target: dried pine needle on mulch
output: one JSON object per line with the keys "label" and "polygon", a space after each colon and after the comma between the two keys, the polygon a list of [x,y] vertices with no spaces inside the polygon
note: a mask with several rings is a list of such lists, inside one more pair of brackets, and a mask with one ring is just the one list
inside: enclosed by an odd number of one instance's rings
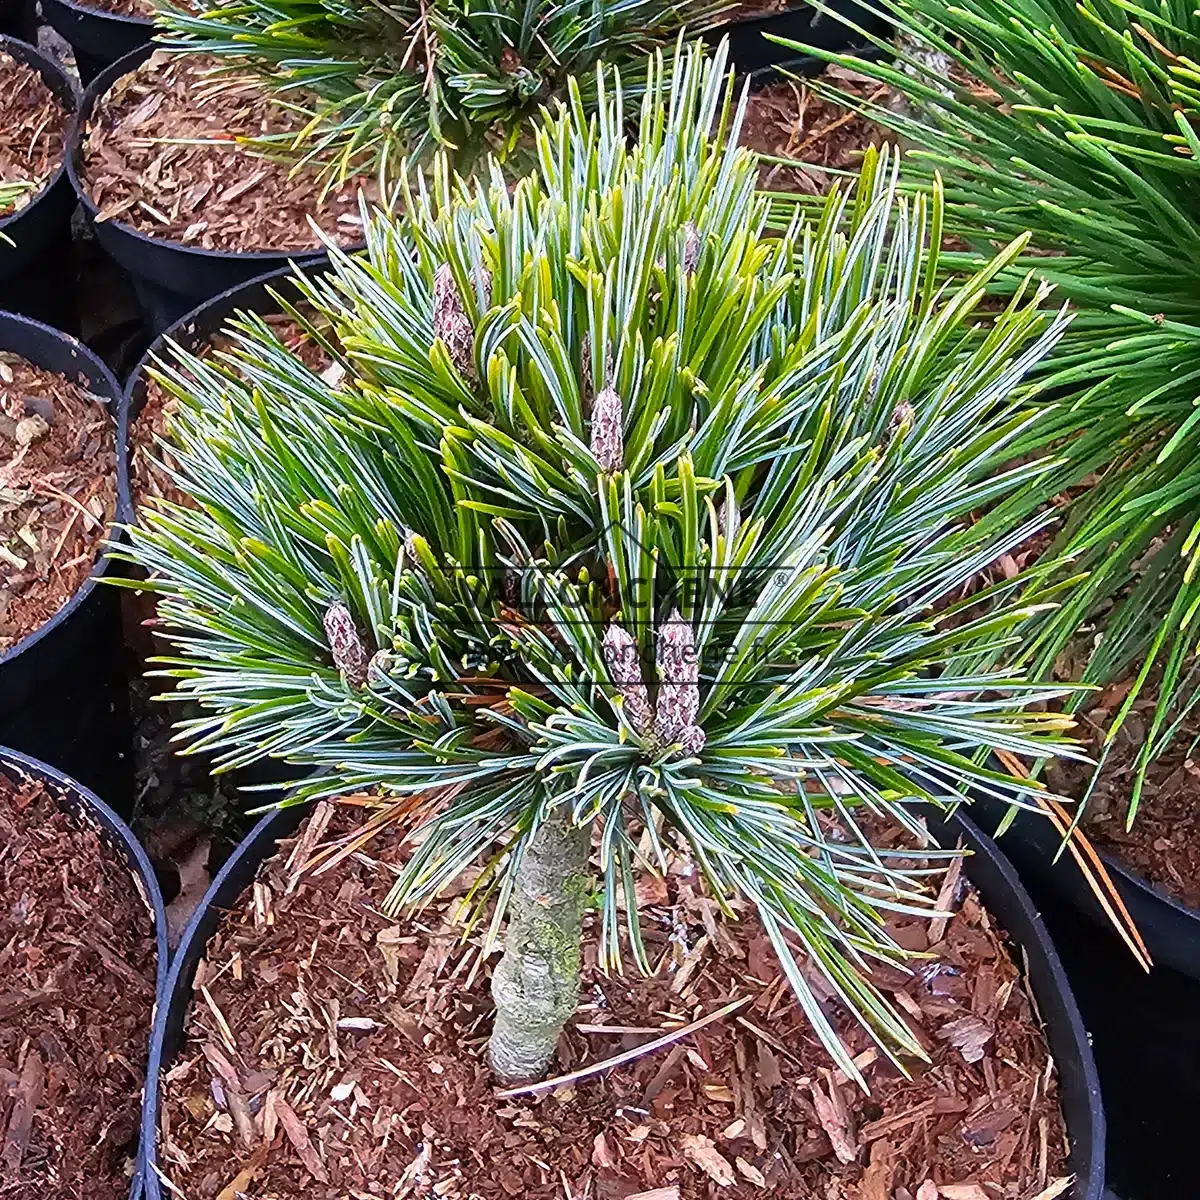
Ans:
{"label": "dried pine needle on mulch", "polygon": [[4,122],[0,122],[0,218],[10,216],[33,200],[63,162],[66,129],[70,115],[62,106],[37,71],[6,53],[0,52],[0,95],[3,99]]}
{"label": "dried pine needle on mulch", "polygon": [[128,1194],[137,1151],[141,1093],[156,980],[156,947],[151,917],[124,860],[107,846],[93,826],[62,811],[56,797],[38,781],[16,784],[0,777],[0,1166],[0,1194],[7,1200],[118,1200]]}
{"label": "dried pine needle on mulch", "polygon": [[[814,195],[827,191],[839,172],[856,171],[866,146],[891,139],[889,132],[858,114],[820,97],[802,80],[785,79],[750,94],[741,135],[741,144],[766,156],[797,160],[797,166],[763,162],[759,171],[759,185],[768,190]],[[864,100],[879,104],[888,102],[889,89],[851,71],[832,66],[826,73],[834,83]]]}
{"label": "dried pine needle on mulch", "polygon": [[299,132],[306,123],[299,114],[271,100],[255,79],[214,72],[217,61],[209,56],[156,51],[144,64],[118,80],[96,104],[84,137],[81,173],[101,220],[117,220],[146,234],[205,249],[231,252],[302,249],[320,245],[309,219],[343,245],[362,240],[359,192],[371,203],[379,197],[375,181],[355,176],[323,198],[315,166],[294,171],[289,163],[262,157],[237,141]]}
{"label": "dried pine needle on mulch", "polygon": [[49,620],[67,603],[91,573],[102,541],[114,516],[116,503],[115,425],[104,404],[81,384],[35,366],[13,354],[0,351],[0,653],[8,649]]}
{"label": "dried pine needle on mulch", "polygon": [[[197,974],[183,1048],[166,1075],[158,1155],[165,1177],[189,1200],[314,1200],[411,1196],[490,1200],[689,1200],[778,1196],[798,1200],[1045,1200],[1065,1189],[1065,1134],[1054,1067],[1006,942],[969,886],[957,887],[957,915],[935,927],[904,921],[895,928],[905,943],[937,955],[912,975],[880,969],[877,982],[909,1016],[932,1060],[907,1081],[883,1059],[821,989],[822,1002],[849,1041],[873,1091],[867,1098],[838,1072],[810,1033],[754,917],[726,923],[682,855],[664,879],[646,877],[637,889],[656,975],[613,979],[596,970],[594,942],[587,943],[580,1009],[560,1044],[556,1074],[572,1073],[663,1037],[662,1049],[541,1094],[500,1094],[483,1058],[492,1012],[478,938],[462,941],[453,922],[461,896],[406,922],[385,919],[380,906],[405,848],[391,829],[321,874],[302,870],[322,836],[348,837],[358,826],[351,807],[321,806],[221,922]],[[666,1036],[743,998],[746,1002],[678,1041]]]}

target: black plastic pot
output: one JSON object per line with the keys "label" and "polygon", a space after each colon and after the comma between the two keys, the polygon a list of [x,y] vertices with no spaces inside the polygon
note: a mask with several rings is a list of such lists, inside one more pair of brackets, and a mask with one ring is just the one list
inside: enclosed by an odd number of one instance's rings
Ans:
{"label": "black plastic pot", "polygon": [[[299,298],[292,269],[285,267],[221,293],[188,313],[166,329],[158,336],[133,369],[126,384],[124,406],[130,428],[144,405],[147,371],[157,357],[162,358],[168,338],[190,352],[198,352],[239,310],[268,315],[281,311],[271,294],[273,290],[289,298]],[[130,447],[128,441],[123,446],[118,466],[119,510],[125,523],[132,523],[135,515],[129,457]]]}
{"label": "black plastic pot", "polygon": [[[76,201],[67,173],[65,159],[37,196],[19,210],[0,220],[0,310],[13,311],[72,332],[77,328],[74,266],[71,249],[70,221]],[[73,83],[59,65],[27,43],[12,37],[0,37],[0,50],[36,70],[68,113],[75,113],[79,99]]]}
{"label": "black plastic pot", "polygon": [[[1098,1078],[1087,1035],[1057,955],[1038,913],[1010,864],[986,835],[961,815],[945,821],[930,812],[930,828],[944,845],[955,845],[960,838],[972,852],[965,869],[989,908],[1021,949],[1055,1064],[1059,1071],[1064,1112],[1072,1145],[1070,1167],[1078,1179],[1065,1200],[1105,1200],[1105,1123]],[[187,926],[173,960],[164,999],[155,1018],[144,1099],[142,1140],[147,1200],[169,1200],[156,1174],[159,1092],[162,1071],[169,1068],[180,1047],[187,1013],[193,998],[192,983],[197,965],[224,911],[232,908],[253,880],[261,863],[275,851],[279,841],[294,834],[307,810],[303,805],[277,809],[263,817],[218,873]]]}
{"label": "black plastic pot", "polygon": [[[1200,912],[1187,907],[1106,852],[1099,852],[1156,965],[1172,968],[1200,981]],[[1112,926],[1068,852],[1058,862],[1054,861],[1061,839],[1049,821],[1022,810],[1002,837],[1005,851],[1026,879],[1036,880],[1038,886],[1110,930]],[[1001,803],[984,799],[974,806],[986,827],[994,829],[1006,811]]]}
{"label": "black plastic pot", "polygon": [[[88,580],[53,618],[0,656],[0,742],[53,765],[105,797],[120,811],[129,813],[132,803],[132,771],[129,750],[128,698],[123,665],[117,589],[96,585],[109,568],[108,555],[101,555]],[[49,327],[9,313],[0,313],[0,349],[16,353],[38,366],[86,381],[90,391],[106,400],[117,423],[117,446],[124,444],[126,423],[119,387],[105,366],[77,341]]]}
{"label": "black plastic pot", "polygon": [[[96,236],[104,250],[132,276],[150,338],[156,337],[206,301],[263,275],[282,270],[290,263],[315,264],[326,259],[324,251],[260,251],[240,253],[213,251],[143,234],[115,220],[95,222]],[[68,171],[77,196],[94,221],[98,211],[81,178],[82,141],[96,102],[121,76],[135,69],[153,53],[153,46],[143,46],[102,72],[88,87],[82,99],[68,154]]]}
{"label": "black plastic pot", "polygon": [[[1195,1114],[1200,1105],[1200,982],[1161,964],[1145,973],[1110,927],[1100,927],[1050,884],[1050,873],[1025,871],[1021,875],[1055,941],[1089,1034],[1100,1074],[1108,1130],[1106,1166],[1114,1200],[1195,1200],[1200,1189],[1195,1158]],[[1062,860],[1054,870],[1062,874],[1076,873],[1074,862]],[[1001,841],[1008,849],[1011,830]]]}
{"label": "black plastic pot", "polygon": [[[703,39],[713,46],[723,37],[728,37],[730,60],[740,80],[748,80],[752,88],[760,88],[791,75],[814,75],[824,68],[824,62],[816,57],[796,52],[769,40],[767,35],[777,36],[829,51],[856,52],[868,58],[874,53],[870,44],[834,16],[805,4],[781,12],[726,22],[704,33]],[[892,28],[878,10],[855,0],[829,0],[828,8],[877,37],[888,37]]]}
{"label": "black plastic pot", "polygon": [[36,37],[36,26],[33,0],[0,0],[0,34],[30,41]]}
{"label": "black plastic pot", "polygon": [[[0,771],[10,780],[37,778],[42,780],[56,792],[64,808],[97,826],[108,845],[126,860],[139,891],[153,918],[157,946],[156,1015],[162,1010],[168,969],[167,923],[163,900],[150,862],[143,848],[131,830],[112,809],[92,792],[45,763],[0,746]],[[139,1200],[143,1190],[143,1145],[138,1145],[137,1166],[130,1190],[130,1200]]]}
{"label": "black plastic pot", "polygon": [[43,18],[71,45],[82,82],[87,85],[108,66],[149,42],[154,34],[154,22],[149,18],[114,14],[70,0],[41,0]]}

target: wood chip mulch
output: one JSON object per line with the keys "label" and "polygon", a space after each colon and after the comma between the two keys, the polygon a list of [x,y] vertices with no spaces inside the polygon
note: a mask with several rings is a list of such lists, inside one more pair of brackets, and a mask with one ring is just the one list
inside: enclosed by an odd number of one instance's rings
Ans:
{"label": "wood chip mulch", "polygon": [[0,217],[8,216],[28,204],[57,170],[63,161],[66,128],[71,118],[37,71],[4,53],[0,53],[0,94],[3,98],[4,121],[0,123],[0,184],[28,183],[33,185],[7,206],[0,199]]}
{"label": "wood chip mulch", "polygon": [[304,118],[269,99],[254,79],[213,73],[218,61],[209,56],[156,51],[139,69],[121,78],[98,102],[85,132],[82,174],[100,220],[119,220],[143,233],[210,250],[239,252],[313,248],[320,242],[308,223],[310,217],[342,244],[354,244],[363,238],[357,198],[361,190],[373,203],[378,191],[374,181],[357,176],[321,201],[318,171],[312,167],[293,173],[290,164],[265,158],[238,144],[237,139],[300,131]]}
{"label": "wood chip mulch", "polygon": [[[759,185],[768,190],[813,195],[825,193],[837,177],[825,168],[851,172],[858,169],[863,151],[869,144],[881,144],[892,137],[887,131],[859,115],[821,98],[800,80],[784,80],[750,94],[740,144],[765,155],[800,160],[803,166],[762,163],[759,173]],[[840,88],[877,103],[886,103],[890,90],[854,72],[835,67],[825,72]]]}
{"label": "wood chip mulch", "polygon": [[[1125,828],[1138,757],[1152,722],[1158,689],[1149,685],[1138,699],[1114,741],[1085,810],[1082,824],[1089,837],[1127,866],[1191,908],[1200,910],[1200,760],[1195,754],[1200,738],[1200,710],[1194,710],[1183,722],[1169,748],[1150,767],[1131,829]],[[1132,678],[1107,686],[1084,713],[1075,733],[1089,742],[1088,750],[1098,761],[1104,750],[1104,732],[1131,690]],[[1052,764],[1047,783],[1062,795],[1084,796],[1091,777],[1091,765],[1064,761]]]}
{"label": "wood chip mulch", "polygon": [[747,911],[737,924],[723,919],[686,857],[676,857],[666,878],[646,877],[637,887],[655,976],[610,978],[595,969],[594,936],[589,936],[580,1008],[560,1043],[556,1074],[600,1062],[744,998],[746,1006],[656,1052],[541,1095],[498,1096],[483,1057],[492,1012],[479,936],[462,941],[451,922],[463,904],[461,894],[417,917],[394,923],[380,908],[404,848],[390,829],[318,875],[311,870],[313,849],[333,836],[347,849],[360,824],[348,805],[320,805],[224,918],[199,967],[182,1052],[166,1074],[158,1154],[160,1169],[188,1200],[332,1200],[419,1196],[487,1200],[709,1200],[774,1195],[794,1200],[1048,1200],[1066,1193],[1064,1131],[1053,1064],[1005,938],[962,878],[950,879],[942,894],[957,913],[938,926],[899,921],[896,932],[912,948],[932,952],[913,974],[880,969],[877,981],[909,1017],[931,1059],[905,1080],[843,1015],[814,976],[823,1006],[847,1039],[872,1089],[869,1098],[848,1082],[817,1044],[780,973],[761,928]]}
{"label": "wood chip mulch", "polygon": [[102,541],[116,512],[115,425],[102,401],[79,383],[35,366],[13,354],[0,351],[0,652],[8,649],[49,620],[66,604],[91,573]]}
{"label": "wood chip mulch", "polygon": [[[154,19],[156,15],[156,8],[152,0],[90,0],[86,6],[117,15]],[[191,6],[185,3],[177,6],[186,8]]]}
{"label": "wood chip mulch", "polygon": [[111,851],[93,826],[62,811],[57,798],[39,781],[16,784],[0,778],[0,1069],[0,1194],[7,1200],[117,1200],[128,1192],[137,1149],[140,1106],[156,980],[156,948],[151,917],[125,862]]}
{"label": "wood chip mulch", "polygon": [[[192,503],[160,465],[163,460],[170,462],[171,456],[157,441],[169,434],[171,413],[178,403],[177,399],[152,376],[147,374],[144,388],[145,400],[130,428],[130,477],[133,501],[136,507],[164,500],[183,505]],[[330,363],[324,348],[312,339],[304,328],[287,315],[277,313],[263,316],[264,320],[284,346],[314,372],[319,374],[329,368]],[[192,350],[197,357],[205,359],[236,344],[232,338],[219,332],[202,346]],[[236,363],[227,358],[222,361],[222,369],[237,374]]]}
{"label": "wood chip mulch", "polygon": [[156,14],[155,4],[151,0],[88,0],[80,6],[108,14],[153,19]]}

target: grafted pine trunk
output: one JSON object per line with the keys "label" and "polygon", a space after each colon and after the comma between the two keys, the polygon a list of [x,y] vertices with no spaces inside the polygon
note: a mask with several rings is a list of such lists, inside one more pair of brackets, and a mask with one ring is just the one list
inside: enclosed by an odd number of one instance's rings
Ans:
{"label": "grafted pine trunk", "polygon": [[490,1063],[501,1081],[522,1082],[543,1076],[551,1060],[559,1035],[578,1002],[582,918],[588,890],[587,862],[591,833],[555,818],[544,823],[533,836],[525,852],[515,882],[504,954],[492,978],[492,993],[498,1010],[489,1046]]}

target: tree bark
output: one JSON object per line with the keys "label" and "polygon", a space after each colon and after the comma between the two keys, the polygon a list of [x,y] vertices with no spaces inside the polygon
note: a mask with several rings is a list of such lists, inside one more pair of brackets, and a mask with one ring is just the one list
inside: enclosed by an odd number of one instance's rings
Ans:
{"label": "tree bark", "polygon": [[556,818],[541,824],[527,847],[518,870],[513,893],[504,954],[492,977],[492,994],[498,1009],[489,1046],[490,1063],[500,1080],[514,1084],[543,1076],[555,1052],[558,1036],[576,1008],[579,992],[582,918],[588,891],[587,861],[590,844],[590,829],[576,828]]}

